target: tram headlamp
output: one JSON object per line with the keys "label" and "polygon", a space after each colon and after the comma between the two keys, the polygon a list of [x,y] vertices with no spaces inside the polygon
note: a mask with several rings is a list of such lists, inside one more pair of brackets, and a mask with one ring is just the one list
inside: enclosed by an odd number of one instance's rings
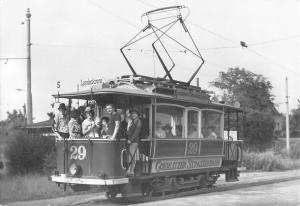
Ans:
{"label": "tram headlamp", "polygon": [[77,166],[77,165],[73,163],[74,164],[71,164],[69,168],[69,172],[72,176],[76,176],[78,174],[79,170],[79,166]]}

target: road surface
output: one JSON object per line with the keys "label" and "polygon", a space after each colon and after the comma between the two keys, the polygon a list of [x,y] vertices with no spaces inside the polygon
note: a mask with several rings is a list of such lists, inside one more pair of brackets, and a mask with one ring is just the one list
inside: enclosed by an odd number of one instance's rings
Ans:
{"label": "road surface", "polygon": [[[241,173],[240,181],[236,182],[225,182],[224,176],[218,180],[216,189],[214,189],[215,192],[184,197],[153,202],[134,204],[137,205],[142,205],[149,206],[156,205],[160,206],[171,205],[192,205],[194,206],[199,205],[203,206],[234,205],[294,205],[300,206],[300,170],[291,170],[293,171],[273,172],[259,172]],[[77,195],[62,197],[54,199],[35,200],[29,201],[7,203],[0,205],[1,206],[25,206],[29,205],[34,206],[64,206],[68,205],[79,206],[104,205],[121,205],[119,204],[113,204],[106,200],[103,193],[93,193],[91,194]]]}
{"label": "road surface", "polygon": [[221,192],[217,192],[186,197],[172,199],[149,203],[138,204],[138,205],[149,206],[151,205],[162,206],[170,205],[175,206],[188,206],[192,205],[194,206],[198,205],[205,206],[232,206],[236,205],[241,206],[255,206],[259,205],[268,206],[287,206],[291,205],[300,206],[300,180],[296,180],[294,181],[290,181],[272,184],[251,187],[225,191]]}

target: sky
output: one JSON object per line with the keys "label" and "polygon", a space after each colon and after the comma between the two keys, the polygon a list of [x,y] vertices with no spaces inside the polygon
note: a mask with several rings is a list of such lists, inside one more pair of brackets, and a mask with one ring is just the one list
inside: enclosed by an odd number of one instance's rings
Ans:
{"label": "sky", "polygon": [[[275,97],[275,102],[278,106],[279,111],[285,113],[285,76],[289,81],[290,110],[296,108],[298,104],[297,99],[300,99],[298,90],[300,82],[299,58],[300,50],[300,0],[294,0],[189,0],[133,0],[121,1],[113,0],[107,1],[100,0],[0,0],[0,58],[4,58],[0,60],[0,120],[6,119],[6,112],[15,109],[21,109],[26,101],[26,59],[5,61],[5,58],[20,58],[26,57],[26,24],[22,24],[28,7],[31,11],[32,74],[33,116],[35,122],[47,120],[47,112],[52,111],[51,104],[55,101],[51,95],[58,92],[56,86],[57,81],[61,81],[60,93],[75,91],[81,80],[104,78],[108,79],[131,73],[119,50],[126,43],[146,24],[141,20],[141,16],[144,12],[157,8],[178,5],[184,5],[188,7],[190,12],[186,24],[206,62],[198,74],[200,85],[203,89],[214,90],[208,83],[216,79],[220,71],[225,71],[230,67],[240,67],[264,76],[271,81],[273,88],[272,93]],[[161,69],[158,65],[158,61],[151,51],[143,50],[147,43],[142,43],[130,52],[131,58],[136,60],[137,65],[136,69],[139,74],[158,75]],[[179,63],[177,71],[173,74],[180,80],[187,80],[195,68],[195,62],[178,56]],[[248,43],[248,48],[239,47],[240,40]],[[173,46],[175,56],[183,50]],[[183,34],[178,34],[180,40],[185,40]],[[87,89],[80,86],[80,90]]]}

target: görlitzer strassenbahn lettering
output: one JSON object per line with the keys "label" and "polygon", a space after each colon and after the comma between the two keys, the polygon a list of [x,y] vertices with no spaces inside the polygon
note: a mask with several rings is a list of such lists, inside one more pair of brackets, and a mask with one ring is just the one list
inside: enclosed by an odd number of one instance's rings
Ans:
{"label": "g\u00f6rlitzer strassenbahn lettering", "polygon": [[174,160],[159,160],[155,162],[155,168],[154,166],[152,172],[159,172],[177,170],[184,170],[197,169],[215,167],[220,167],[222,162],[220,158],[214,159],[204,159],[194,158],[196,159],[188,158],[190,159]]}
{"label": "g\u00f6rlitzer strassenbahn lettering", "polygon": [[[126,196],[140,192],[141,196],[149,197],[186,191],[193,191],[212,186],[221,174],[225,174],[227,181],[238,181],[238,167],[242,160],[242,143],[239,131],[236,131],[236,141],[224,136],[224,128],[226,126],[229,136],[230,127],[234,122],[229,122],[224,126],[224,116],[235,122],[237,130],[241,122],[239,114],[243,111],[232,105],[211,101],[209,92],[191,84],[204,62],[202,57],[185,23],[187,6],[171,6],[153,10],[145,13],[141,16],[147,19],[145,27],[132,39],[121,48],[121,52],[132,73],[107,82],[97,79],[81,80],[81,86],[91,86],[84,91],[69,93],[58,93],[53,96],[59,105],[53,129],[56,135],[57,167],[51,176],[51,181],[77,190],[87,189],[91,185],[103,186],[106,190],[106,196],[110,199],[114,198],[119,194]],[[154,36],[154,40],[150,45],[159,61],[165,74],[160,77],[151,77],[139,74],[136,70],[133,63],[127,56],[126,52],[130,51],[130,46],[143,39]],[[182,55],[191,55],[199,60],[189,79],[185,81],[173,79],[173,69],[178,61],[168,52],[170,48],[164,44],[164,37],[174,41],[186,51]],[[186,46],[167,33],[176,27],[190,42],[192,46]],[[165,61],[172,61],[171,66]],[[157,15],[165,21],[158,20]],[[101,83],[103,86],[93,86]],[[163,45],[164,50],[158,49]],[[167,18],[160,17],[167,14]],[[229,118],[232,114],[236,118]]]}

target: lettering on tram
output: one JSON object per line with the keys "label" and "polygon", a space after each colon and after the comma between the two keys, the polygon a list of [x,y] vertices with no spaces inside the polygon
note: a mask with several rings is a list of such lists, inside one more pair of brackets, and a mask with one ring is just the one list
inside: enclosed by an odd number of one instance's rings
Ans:
{"label": "lettering on tram", "polygon": [[83,86],[81,87],[86,86],[90,86],[100,84],[104,83],[103,82],[103,80],[101,78],[97,79],[95,79],[91,78],[93,79],[84,80],[80,80],[80,86]]}
{"label": "lettering on tram", "polygon": [[219,167],[221,163],[221,160],[219,159],[185,159],[181,160],[161,160],[156,162],[156,166],[154,167],[152,172],[159,172],[177,170],[196,169],[214,167]]}
{"label": "lettering on tram", "polygon": [[[142,196],[148,197],[174,193],[192,191],[211,186],[215,184],[220,174],[225,174],[226,181],[237,181],[239,174],[238,169],[242,160],[243,143],[240,139],[240,134],[242,110],[232,105],[211,101],[211,93],[191,84],[204,61],[185,24],[185,16],[181,11],[188,11],[186,6],[172,6],[146,12],[143,17],[147,16],[149,24],[122,48],[121,52],[132,73],[109,81],[98,78],[94,78],[80,81],[83,91],[54,94],[56,112],[53,124],[53,132],[56,137],[57,167],[51,176],[51,180],[59,185],[64,184],[64,190],[68,186],[75,190],[83,190],[93,185],[105,187],[107,199],[113,199],[119,194],[126,196],[140,192]],[[184,47],[190,51],[183,55],[195,55],[200,61],[200,66],[195,64],[195,70],[188,81],[180,81],[173,78],[174,71],[165,64],[161,52],[157,47],[158,37],[162,38],[174,26],[178,26],[191,42],[192,47]],[[129,46],[148,36],[154,37],[154,41],[150,44],[162,67],[165,75],[161,77],[151,77],[138,74],[133,63],[127,57]],[[159,33],[155,26],[156,22],[151,20],[156,14],[167,15],[173,12],[177,21],[165,25],[169,26],[163,33]],[[236,139],[229,138],[230,131],[235,131]],[[57,88],[61,87],[61,82],[57,82]],[[168,21],[170,18],[156,18]],[[168,47],[164,47],[166,53]]]}

